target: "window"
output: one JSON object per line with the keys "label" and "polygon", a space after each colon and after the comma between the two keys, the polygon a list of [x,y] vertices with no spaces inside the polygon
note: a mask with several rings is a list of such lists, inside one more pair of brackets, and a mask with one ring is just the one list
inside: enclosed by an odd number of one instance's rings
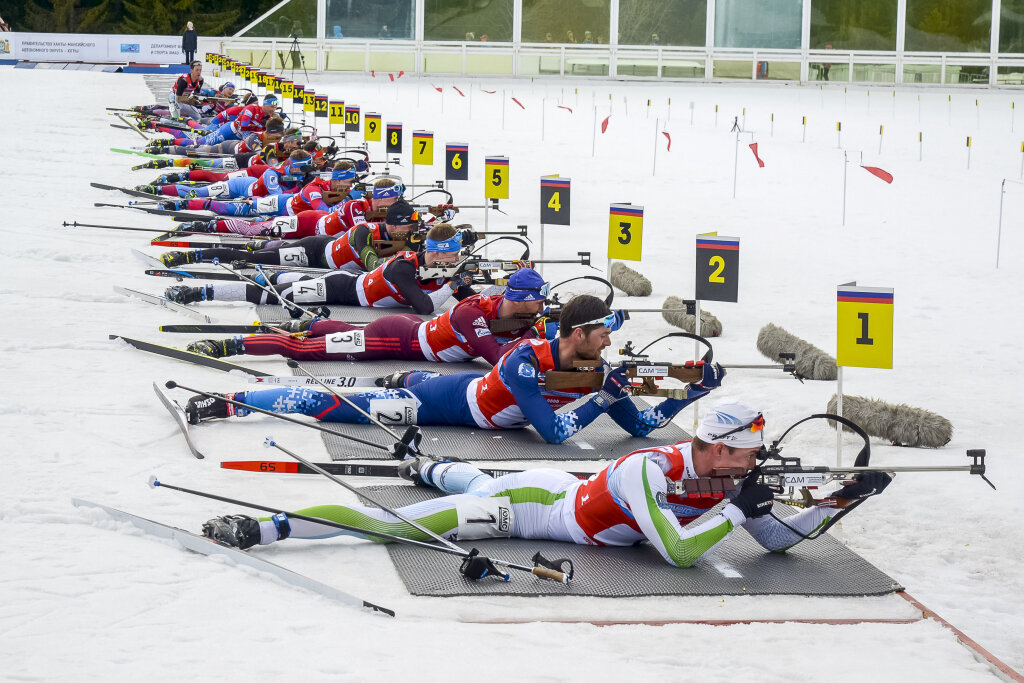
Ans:
{"label": "window", "polygon": [[1024,0],[1001,0],[999,46],[999,53],[1024,53]]}
{"label": "window", "polygon": [[891,51],[896,49],[897,15],[897,0],[858,0],[854,3],[847,0],[811,0],[810,49],[864,50]]}
{"label": "window", "polygon": [[301,39],[316,39],[317,0],[293,0],[264,19],[244,34],[245,36],[290,38],[297,37]]}
{"label": "window", "polygon": [[522,9],[522,41],[528,43],[579,44],[607,44],[610,24],[610,0],[523,0]]}
{"label": "window", "polygon": [[620,0],[619,13],[619,44],[633,45],[706,46],[707,0]]}
{"label": "window", "polygon": [[988,52],[990,48],[992,0],[907,0],[907,9],[905,50],[910,51],[937,52]]}
{"label": "window", "polygon": [[717,0],[715,19],[715,45],[719,47],[784,49],[799,49],[801,45],[802,0]]}
{"label": "window", "polygon": [[[512,42],[513,0],[424,0],[424,38],[429,41],[505,42]],[[356,0],[362,2],[367,0]]]}
{"label": "window", "polygon": [[415,0],[374,0],[370,3],[363,0],[327,0],[325,37],[329,39],[351,38],[374,39],[397,39],[410,40],[414,38],[415,22]]}

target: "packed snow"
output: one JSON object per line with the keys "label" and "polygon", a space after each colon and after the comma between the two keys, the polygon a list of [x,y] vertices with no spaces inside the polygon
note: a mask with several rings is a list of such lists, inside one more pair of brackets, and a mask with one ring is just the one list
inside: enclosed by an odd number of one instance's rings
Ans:
{"label": "packed snow", "polygon": [[[762,619],[911,619],[920,615],[901,598],[421,598],[409,596],[382,548],[353,539],[287,542],[252,552],[399,613],[394,619],[347,607],[226,562],[192,554],[70,502],[74,495],[196,532],[209,517],[244,510],[146,485],[147,478],[285,508],[355,499],[325,478],[241,473],[219,469],[219,460],[260,458],[266,434],[315,461],[328,459],[316,432],[258,417],[193,429],[208,459],[194,460],[150,385],[168,379],[214,391],[244,390],[246,380],[139,352],[107,338],[110,332],[183,346],[191,337],[156,332],[176,315],[113,293],[116,284],[158,294],[170,281],[146,277],[128,249],[148,248],[143,233],[62,227],[63,221],[166,228],[169,220],[129,210],[93,207],[94,202],[123,203],[126,197],[89,188],[90,180],[130,187],[158,174],[128,170],[141,159],[108,151],[142,143],[137,133],[113,127],[105,109],[152,102],[142,76],[3,67],[5,148],[2,269],[9,320],[0,340],[4,363],[0,418],[8,453],[0,487],[4,539],[0,588],[0,660],[8,680],[344,680],[476,677],[492,679],[605,680],[654,676],[726,676],[734,680],[786,681],[813,673],[880,681],[983,681],[994,674],[936,622],[834,626],[797,623],[738,625],[600,626],[555,621]],[[968,448],[986,448],[995,491],[967,473],[907,473],[844,520],[835,535],[1011,667],[1024,671],[1024,547],[1017,521],[1023,466],[1018,449],[1021,310],[1018,294],[1024,286],[1024,185],[1007,182],[999,269],[995,265],[1001,179],[1019,180],[1024,124],[1012,121],[1017,91],[686,84],[427,78],[310,74],[310,86],[406,126],[405,178],[412,129],[434,131],[436,165],[415,168],[418,184],[442,177],[444,142],[469,142],[472,179],[451,184],[457,203],[481,204],[485,154],[510,157],[511,196],[490,219],[491,227],[527,223],[537,244],[539,175],[571,176],[573,226],[546,228],[545,256],[568,257],[588,248],[603,271],[610,201],[644,205],[644,259],[638,266],[655,284],[651,298],[616,297],[616,306],[656,307],[669,295],[693,297],[694,235],[710,231],[741,238],[739,303],[704,303],[724,323],[714,356],[724,363],[767,363],[755,349],[756,332],[770,321],[834,355],[836,284],[895,288],[894,369],[846,369],[844,392],[926,408],[953,421],[953,442],[937,450],[897,448],[872,439],[875,465],[964,465]],[[770,438],[801,417],[824,410],[836,382],[798,382],[779,372],[735,370],[713,398],[738,397],[764,410]],[[819,422],[795,432],[787,452],[815,464],[835,464],[835,433]],[[645,342],[672,330],[657,314],[637,315],[613,340]],[[254,309],[243,304],[210,304],[206,310],[223,322],[251,322]],[[842,226],[843,150],[850,150],[846,226]],[[544,272],[553,282],[582,272],[578,266],[549,266]],[[733,199],[734,117],[743,125]],[[862,161],[894,174],[892,186],[857,168]],[[285,375],[284,361],[258,358],[245,363]],[[689,341],[671,349],[679,361],[693,357]],[[759,169],[746,145],[755,140],[766,166]],[[848,435],[843,456],[849,465],[858,443]],[[690,408],[677,419],[686,428],[694,419]],[[460,216],[481,225],[481,212]]]}

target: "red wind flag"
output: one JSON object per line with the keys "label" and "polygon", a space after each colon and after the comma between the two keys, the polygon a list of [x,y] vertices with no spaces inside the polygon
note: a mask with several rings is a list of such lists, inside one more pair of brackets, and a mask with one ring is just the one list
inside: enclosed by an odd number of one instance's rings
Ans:
{"label": "red wind flag", "polygon": [[749,146],[752,151],[757,162],[760,168],[763,168],[765,165],[764,161],[759,157],[758,152],[758,143],[751,143]]}
{"label": "red wind flag", "polygon": [[482,91],[489,94],[494,94],[496,93],[496,89],[495,91],[488,90],[481,88]]}
{"label": "red wind flag", "polygon": [[394,74],[390,73],[388,75],[391,82],[395,82],[395,78]]}
{"label": "red wind flag", "polygon": [[521,109],[525,110],[525,107],[519,100],[514,97],[511,97],[512,101],[516,103]]}
{"label": "red wind flag", "polygon": [[432,86],[437,92],[442,93],[443,93],[443,88],[432,85]]}
{"label": "red wind flag", "polygon": [[557,108],[559,108],[567,110],[571,113],[573,113],[573,112],[572,108],[566,106],[560,105],[558,105]]}
{"label": "red wind flag", "polygon": [[404,74],[404,70],[401,70],[398,74],[398,78],[402,77]]}
{"label": "red wind flag", "polygon": [[892,183],[894,179],[892,175],[886,171],[878,167],[862,166],[865,170],[886,182],[890,184]]}
{"label": "red wind flag", "polygon": [[671,151],[671,145],[672,143],[670,134],[668,132],[662,131],[662,134],[667,138],[668,142],[667,147],[667,151]]}
{"label": "red wind flag", "polygon": [[610,117],[610,115],[604,119],[601,124],[601,130],[602,134],[606,132],[609,123]]}
{"label": "red wind flag", "polygon": [[460,94],[460,96],[465,97],[464,93],[458,88],[456,86],[452,86],[454,90]]}
{"label": "red wind flag", "polygon": [[371,70],[371,77],[375,78],[375,70]]}

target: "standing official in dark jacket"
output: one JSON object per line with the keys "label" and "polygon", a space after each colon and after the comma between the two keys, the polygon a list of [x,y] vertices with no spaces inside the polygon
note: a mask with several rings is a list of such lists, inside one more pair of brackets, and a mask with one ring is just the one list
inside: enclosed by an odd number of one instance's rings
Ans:
{"label": "standing official in dark jacket", "polygon": [[189,64],[194,60],[194,56],[197,49],[197,33],[194,29],[193,23],[191,21],[187,23],[187,28],[182,37],[182,50],[185,54],[185,59],[184,63]]}

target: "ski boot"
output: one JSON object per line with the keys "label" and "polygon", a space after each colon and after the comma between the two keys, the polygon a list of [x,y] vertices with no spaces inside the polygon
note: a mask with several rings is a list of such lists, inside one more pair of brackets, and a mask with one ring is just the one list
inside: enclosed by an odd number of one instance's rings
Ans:
{"label": "ski boot", "polygon": [[169,173],[167,174],[161,175],[152,181],[152,185],[164,185],[177,183],[187,179],[187,177],[180,173]]}
{"label": "ski boot", "polygon": [[259,543],[261,539],[260,521],[245,515],[227,515],[209,520],[203,524],[202,535],[229,546],[236,547],[243,550]]}
{"label": "ski boot", "polygon": [[150,194],[157,195],[161,194],[160,189],[154,185],[139,185],[134,187],[134,191]]}
{"label": "ski boot", "polygon": [[186,350],[196,353],[215,358],[244,354],[244,346],[240,335],[232,338],[219,340],[201,340],[187,344]]}
{"label": "ski boot", "polygon": [[429,477],[430,469],[438,463],[434,460],[426,456],[416,456],[404,460],[397,466],[397,472],[401,478],[412,482],[417,486],[430,488]]}
{"label": "ski boot", "polygon": [[314,320],[310,319],[304,319],[300,320],[291,320],[285,321],[277,325],[277,328],[292,334],[308,332]]}
{"label": "ski boot", "polygon": [[191,232],[212,233],[216,232],[216,219],[208,221],[194,221],[190,223],[183,223],[179,229],[174,232]]}
{"label": "ski boot", "polygon": [[158,203],[158,207],[163,210],[172,211],[178,211],[188,209],[188,200],[173,200],[171,201],[163,201]]}
{"label": "ski boot", "polygon": [[[197,395],[190,398],[185,407],[185,412],[189,423],[195,425],[211,419],[227,418],[234,414],[233,407],[225,401],[221,395],[209,396]],[[226,396],[234,396],[233,393]]]}
{"label": "ski boot", "polygon": [[186,305],[188,304],[212,299],[212,286],[192,287],[185,285],[174,285],[165,290],[164,297],[168,300],[175,303]]}
{"label": "ski boot", "polygon": [[162,253],[159,259],[166,267],[170,268],[195,263],[200,263],[202,260],[202,250],[191,250],[187,251],[173,251]]}
{"label": "ski boot", "polygon": [[376,386],[391,389],[405,388],[407,378],[416,371],[399,371],[387,376],[378,378],[374,381]]}

